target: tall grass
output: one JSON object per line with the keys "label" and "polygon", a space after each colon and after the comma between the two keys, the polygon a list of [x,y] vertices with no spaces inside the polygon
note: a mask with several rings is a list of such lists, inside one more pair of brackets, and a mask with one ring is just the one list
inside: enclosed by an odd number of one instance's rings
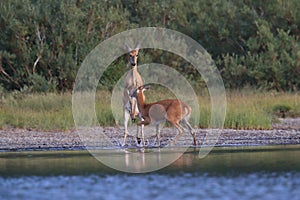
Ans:
{"label": "tall grass", "polygon": [[[74,122],[72,114],[72,97],[71,93],[59,94],[50,93],[48,94],[38,94],[20,95],[6,94],[0,101],[0,128],[3,129],[9,127],[55,131],[56,130],[68,130],[74,128]],[[271,128],[271,122],[275,120],[274,111],[274,107],[281,105],[289,107],[290,110],[287,116],[300,117],[300,97],[299,93],[263,93],[252,91],[229,91],[227,94],[227,104],[226,117],[224,127],[238,129],[267,129]],[[111,93],[107,91],[98,91],[95,98],[95,107],[99,125],[104,126],[114,126],[116,123],[122,125],[122,103],[118,103],[118,116],[113,115],[111,104]],[[198,96],[200,105],[200,117],[199,122],[194,125],[205,129],[210,126],[211,110],[210,97],[207,95]],[[154,91],[150,91],[145,94],[149,103],[156,100],[173,97],[171,93],[159,90],[159,92]]]}
{"label": "tall grass", "polygon": [[245,92],[231,92],[227,93],[228,99],[228,109],[226,117],[225,127],[232,128],[257,129],[266,129],[271,128],[271,122],[276,121],[276,116],[274,115],[273,108],[279,105],[283,105],[291,107],[290,113],[286,116],[289,117],[289,114],[294,113],[294,117],[300,117],[300,97],[299,93],[275,93],[269,92],[265,93],[259,92],[247,91]]}
{"label": "tall grass", "polygon": [[5,99],[2,99],[0,113],[0,128],[12,127],[30,129],[53,130],[66,130],[74,127],[71,106],[71,94],[69,93],[61,95],[59,94],[50,93],[48,94],[33,94],[22,96],[24,95],[17,95],[17,97],[12,95],[8,95]]}

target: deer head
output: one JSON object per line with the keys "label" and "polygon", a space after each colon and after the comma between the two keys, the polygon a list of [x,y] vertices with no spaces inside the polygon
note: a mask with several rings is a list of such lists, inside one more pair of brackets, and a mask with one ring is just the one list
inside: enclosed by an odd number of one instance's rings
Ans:
{"label": "deer head", "polygon": [[150,86],[148,85],[144,85],[135,89],[132,93],[133,94],[129,94],[129,91],[126,92],[128,92],[130,107],[130,115],[133,122],[135,122],[136,118],[136,117],[139,113],[138,105],[138,101],[144,103],[145,100],[144,91],[150,89]]}
{"label": "deer head", "polygon": [[129,52],[129,56],[130,56],[129,60],[132,67],[136,66],[137,65],[138,53],[140,46],[139,44],[137,45],[135,49],[131,49],[126,43],[126,47]]}

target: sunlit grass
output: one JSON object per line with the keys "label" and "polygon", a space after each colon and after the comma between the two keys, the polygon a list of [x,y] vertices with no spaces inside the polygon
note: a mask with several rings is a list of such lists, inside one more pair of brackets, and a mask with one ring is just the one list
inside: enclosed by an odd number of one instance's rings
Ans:
{"label": "sunlit grass", "polygon": [[[8,94],[1,98],[0,113],[0,129],[11,127],[29,129],[48,130],[54,131],[57,130],[67,130],[75,128],[72,112],[72,93],[59,94],[50,93],[48,94],[39,94],[17,95]],[[224,128],[245,129],[270,129],[272,121],[276,120],[274,113],[274,107],[283,106],[291,108],[286,117],[300,117],[300,97],[299,93],[264,93],[252,91],[231,91],[227,93],[227,107]],[[113,114],[111,105],[112,93],[107,91],[98,91],[95,98],[95,105],[98,124],[102,126],[113,126],[117,124],[123,125],[122,119],[123,115],[121,98],[117,103],[117,107],[113,109],[117,112],[117,116]],[[206,128],[210,127],[210,122],[211,116],[210,112],[211,108],[210,99],[208,95],[198,95],[200,106],[200,115],[199,122],[193,125],[202,128]],[[166,98],[173,98],[172,93],[161,91],[150,90],[145,93],[148,103]]]}
{"label": "sunlit grass", "polygon": [[[274,112],[274,107],[280,105],[284,105],[289,107],[292,109],[287,113],[286,117],[300,117],[300,97],[299,93],[273,93],[269,92],[265,93],[252,91],[227,91],[226,95],[227,97],[227,101],[226,116],[224,126],[225,128],[244,129],[271,129],[271,123],[276,121],[277,117]],[[199,124],[200,127],[209,127],[210,115],[210,99],[206,96],[200,96],[199,98],[200,104],[203,104],[201,111],[201,118]]]}
{"label": "sunlit grass", "polygon": [[54,130],[66,130],[74,127],[71,106],[71,93],[61,95],[57,94],[49,93],[51,94],[36,94],[14,97],[9,95],[4,99],[2,101],[2,105],[0,111],[0,124],[1,128],[11,127],[31,129]]}
{"label": "sunlit grass", "polygon": [[227,97],[228,107],[225,124],[225,127],[231,128],[264,129],[271,128],[271,122],[277,120],[273,112],[273,108],[278,105],[286,105],[291,107],[290,113],[287,113],[287,117],[299,117],[300,112],[300,98],[299,94],[295,93],[294,94],[288,93],[272,93],[248,92],[242,93],[244,92],[235,93],[237,92],[228,93]]}

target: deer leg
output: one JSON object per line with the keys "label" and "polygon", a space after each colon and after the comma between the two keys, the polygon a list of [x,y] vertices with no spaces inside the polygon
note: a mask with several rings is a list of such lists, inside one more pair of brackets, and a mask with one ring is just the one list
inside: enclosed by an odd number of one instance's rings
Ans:
{"label": "deer leg", "polygon": [[124,110],[124,139],[122,145],[123,146],[125,146],[126,142],[126,140],[128,133],[128,123],[130,116],[129,112],[126,110]]}
{"label": "deer leg", "polygon": [[176,135],[174,140],[171,145],[175,145],[175,144],[180,137],[181,137],[183,133],[183,129],[181,125],[178,123],[174,123],[176,124],[173,124],[176,128],[178,130],[178,134]]}
{"label": "deer leg", "polygon": [[144,127],[145,125],[149,125],[150,123],[150,122],[148,118],[141,118],[141,119],[138,123],[138,124],[136,125],[141,126],[141,130],[142,140],[142,145],[145,146],[145,142],[144,131]]}
{"label": "deer leg", "polygon": [[158,148],[160,145],[160,124],[157,124],[156,127],[156,131],[157,143]]}
{"label": "deer leg", "polygon": [[145,141],[144,130],[144,126],[142,123],[141,127],[141,131],[142,141],[142,145],[145,146]]}
{"label": "deer leg", "polygon": [[[144,124],[141,124],[141,132],[142,142],[142,146],[145,146],[145,142],[144,131]],[[144,120],[142,117],[141,119],[142,123]]]}
{"label": "deer leg", "polygon": [[195,146],[197,146],[196,138],[196,134],[194,130],[190,124],[186,119],[183,119],[182,122],[186,125],[184,126],[188,127],[189,131],[191,134],[193,138],[194,147]]}
{"label": "deer leg", "polygon": [[[137,130],[136,139],[138,146],[141,142],[141,139],[139,135],[140,131],[142,136],[144,130],[144,126],[142,125],[140,129],[138,123],[137,125]],[[142,121],[144,120],[139,112],[138,116],[141,122]]]}
{"label": "deer leg", "polygon": [[[137,127],[136,140],[137,144],[139,145],[141,142],[141,138],[139,136],[139,131],[140,129],[138,125]],[[142,131],[143,131],[143,130],[142,129]]]}

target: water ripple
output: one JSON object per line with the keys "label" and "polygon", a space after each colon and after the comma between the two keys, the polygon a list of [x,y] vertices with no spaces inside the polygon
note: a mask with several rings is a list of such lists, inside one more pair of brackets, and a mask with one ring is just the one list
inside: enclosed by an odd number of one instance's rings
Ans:
{"label": "water ripple", "polygon": [[147,174],[145,175],[129,175],[123,174],[99,176],[100,175],[77,176],[54,176],[50,177],[32,176],[0,178],[0,199],[8,199],[6,200],[21,199],[80,199],[141,199],[145,200],[150,199],[208,199],[288,199],[292,200],[297,199],[300,195],[300,173],[257,173],[229,176],[217,176],[206,174],[200,174],[184,173],[176,175]]}

